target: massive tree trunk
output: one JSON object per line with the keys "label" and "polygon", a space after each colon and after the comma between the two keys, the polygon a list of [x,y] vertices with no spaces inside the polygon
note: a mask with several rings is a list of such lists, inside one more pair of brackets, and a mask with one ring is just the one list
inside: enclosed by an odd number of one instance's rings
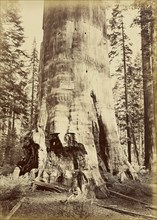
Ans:
{"label": "massive tree trunk", "polygon": [[156,115],[157,109],[157,15],[156,13],[157,9],[157,5],[155,1],[153,6],[152,4],[152,14],[151,31],[151,38],[152,46],[151,50],[152,62],[152,66],[153,84],[153,95],[154,113],[154,138],[153,155],[153,161],[157,162],[157,119]]}
{"label": "massive tree trunk", "polygon": [[96,4],[89,2],[81,5],[78,1],[60,3],[61,2],[57,1],[51,5],[49,1],[45,1],[43,28],[44,34],[41,49],[39,81],[39,108],[37,130],[33,131],[33,141],[39,145],[39,177],[44,169],[48,173],[47,181],[53,182],[60,181],[66,185],[71,184],[75,185],[73,180],[75,175],[73,175],[74,171],[77,176],[82,175],[86,184],[89,180],[93,180],[97,190],[103,189],[104,181],[102,177],[105,172],[118,173],[123,173],[127,166],[133,175],[134,171],[128,162],[119,141],[115,116],[112,91],[111,80],[109,72],[109,67],[107,47],[106,25],[104,4],[100,3]]}
{"label": "massive tree trunk", "polygon": [[153,155],[154,137],[153,138],[154,132],[154,123],[153,94],[153,83],[152,66],[151,47],[152,43],[151,34],[152,11],[150,6],[142,6],[141,9],[141,32],[142,52],[142,64],[143,78],[144,98],[144,128],[145,132],[144,136],[145,144],[145,159],[144,163],[146,167],[147,168],[151,169],[151,164]]}

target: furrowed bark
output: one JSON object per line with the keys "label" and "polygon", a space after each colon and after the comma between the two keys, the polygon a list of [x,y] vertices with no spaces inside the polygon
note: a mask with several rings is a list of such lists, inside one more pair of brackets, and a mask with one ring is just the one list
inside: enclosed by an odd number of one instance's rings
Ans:
{"label": "furrowed bark", "polygon": [[118,173],[122,177],[128,168],[134,179],[136,173],[128,161],[123,149],[119,142],[118,131],[115,116],[111,80],[109,72],[109,65],[107,47],[105,8],[104,3],[95,4],[90,2],[82,3],[78,1],[62,4],[58,1],[53,4],[49,1],[45,1],[43,24],[44,37],[41,47],[40,67],[39,76],[39,94],[38,117],[37,129],[33,131],[33,142],[39,145],[38,156],[38,165],[39,171],[37,179],[43,177],[46,182],[51,183],[55,183],[59,182],[63,185],[69,186],[71,190],[83,193],[87,196],[87,191],[95,191],[98,198],[109,195],[104,180],[100,173],[100,167],[104,172]]}

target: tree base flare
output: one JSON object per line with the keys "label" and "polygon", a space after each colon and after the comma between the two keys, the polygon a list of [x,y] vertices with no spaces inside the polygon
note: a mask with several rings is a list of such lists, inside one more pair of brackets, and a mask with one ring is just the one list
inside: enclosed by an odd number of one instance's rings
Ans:
{"label": "tree base flare", "polygon": [[104,199],[108,197],[109,196],[109,192],[105,184],[104,184],[100,186],[96,186],[94,191],[95,193],[96,198],[99,199]]}
{"label": "tree base flare", "polygon": [[[103,199],[109,197],[109,192],[107,188],[104,180],[100,174],[98,166],[96,165],[89,164],[87,151],[82,143],[78,143],[75,139],[71,133],[66,134],[69,139],[67,137],[67,145],[63,147],[63,145],[59,138],[58,133],[51,134],[49,138],[45,139],[45,132],[39,127],[38,131],[34,131],[25,137],[25,141],[23,146],[26,153],[25,160],[19,163],[19,168],[23,171],[22,175],[26,172],[30,172],[31,177],[31,173],[35,167],[32,159],[31,161],[30,158],[35,158],[38,163],[37,165],[38,167],[33,173],[34,177],[33,181],[36,181],[47,184],[58,185],[67,187],[73,195],[71,198],[78,200],[85,199],[90,199],[95,197],[99,199]],[[118,173],[120,182],[122,182],[126,179],[130,178],[134,180],[139,179],[136,172],[128,161],[124,161],[121,167],[121,172]],[[103,176],[105,176],[104,173],[103,171]],[[73,137],[70,139],[71,135]],[[13,173],[16,174],[16,172]]]}
{"label": "tree base flare", "polygon": [[124,182],[125,180],[130,179],[139,181],[138,175],[136,171],[132,166],[126,159],[124,162],[124,166],[125,166],[127,167],[118,174],[119,176],[119,178],[120,182]]}

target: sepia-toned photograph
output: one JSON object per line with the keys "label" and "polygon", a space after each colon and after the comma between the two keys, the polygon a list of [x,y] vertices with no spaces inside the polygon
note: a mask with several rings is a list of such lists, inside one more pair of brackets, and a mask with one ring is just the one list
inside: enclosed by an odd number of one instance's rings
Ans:
{"label": "sepia-toned photograph", "polygon": [[0,220],[73,220],[77,219],[98,220],[157,220],[157,120],[156,116],[157,108],[157,0],[0,0]]}

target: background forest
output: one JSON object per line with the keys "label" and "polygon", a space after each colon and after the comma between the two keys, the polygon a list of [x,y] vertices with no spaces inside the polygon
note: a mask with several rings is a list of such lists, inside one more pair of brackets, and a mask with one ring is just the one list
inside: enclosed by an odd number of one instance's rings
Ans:
{"label": "background forest", "polygon": [[[138,168],[144,166],[148,169],[151,169],[152,158],[156,156],[155,141],[155,133],[156,135],[154,120],[155,120],[156,98],[155,90],[157,85],[155,71],[156,73],[156,15],[157,5],[156,1],[141,1],[136,0],[129,8],[120,4],[116,4],[107,7],[107,29],[110,66],[110,72],[113,83],[113,89],[115,105],[115,111],[119,132],[120,142],[124,149],[129,161],[133,166]],[[31,53],[23,49],[23,45],[26,39],[18,2],[7,1],[7,8],[1,4],[0,35],[0,127],[0,166],[5,170],[11,170],[20,158],[21,150],[21,140],[25,132],[36,127],[37,106],[38,100],[37,90],[38,84],[39,54],[36,44],[36,40],[32,38],[32,49]],[[135,39],[138,35],[138,41]]]}

